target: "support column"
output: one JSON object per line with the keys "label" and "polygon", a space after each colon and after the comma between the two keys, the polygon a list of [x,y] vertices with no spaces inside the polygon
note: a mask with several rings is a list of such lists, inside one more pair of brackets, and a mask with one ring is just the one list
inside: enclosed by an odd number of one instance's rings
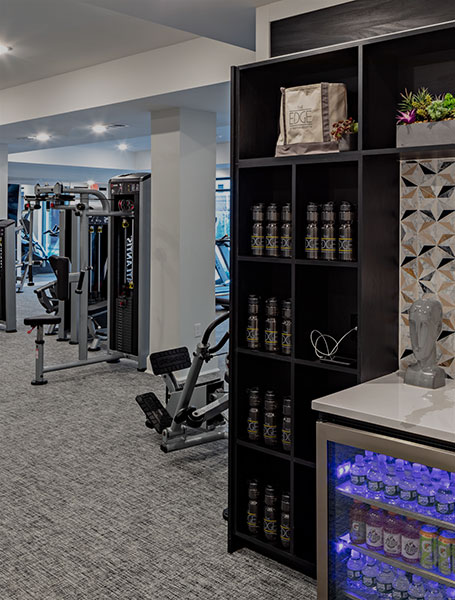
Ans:
{"label": "support column", "polygon": [[152,113],[151,159],[152,178],[151,277],[151,352],[187,345],[191,352],[205,328],[215,317],[214,273],[215,267],[215,189],[216,167],[216,113],[187,109],[174,109],[160,113]]}
{"label": "support column", "polygon": [[8,145],[4,144],[0,144],[0,219],[7,218],[8,214]]}

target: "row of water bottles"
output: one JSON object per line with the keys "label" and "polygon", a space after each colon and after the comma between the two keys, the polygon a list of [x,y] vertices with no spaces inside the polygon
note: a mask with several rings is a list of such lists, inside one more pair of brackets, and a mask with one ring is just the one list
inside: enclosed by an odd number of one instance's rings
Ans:
{"label": "row of water bottles", "polygon": [[365,451],[364,455],[358,454],[350,468],[350,480],[353,492],[361,496],[372,499],[383,500],[391,504],[400,505],[420,513],[432,516],[447,516],[450,520],[455,518],[455,473],[451,473],[435,468],[431,468],[418,463],[414,463],[369,451]]}
{"label": "row of water bottles", "polygon": [[395,569],[389,565],[378,561],[370,557],[365,557],[353,549],[347,563],[346,589],[360,596],[364,595],[369,600],[455,600],[455,587],[442,586],[436,582],[424,579],[420,576],[407,574],[403,569]]}

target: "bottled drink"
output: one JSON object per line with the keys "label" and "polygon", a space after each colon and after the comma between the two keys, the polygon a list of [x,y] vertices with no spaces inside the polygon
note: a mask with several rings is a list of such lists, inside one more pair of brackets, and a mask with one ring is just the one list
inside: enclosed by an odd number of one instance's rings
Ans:
{"label": "bottled drink", "polygon": [[439,587],[438,583],[433,581],[428,581],[427,586],[427,591],[425,596],[425,600],[445,600],[442,592]]}
{"label": "bottled drink", "polygon": [[375,559],[371,557],[366,557],[366,563],[362,570],[362,582],[363,586],[368,592],[372,592],[376,586],[377,578],[379,573],[379,569],[377,563]]}
{"label": "bottled drink", "polygon": [[292,230],[291,205],[287,203],[283,205],[281,212],[281,225],[280,248],[282,257],[292,257]]}
{"label": "bottled drink", "polygon": [[291,448],[292,439],[291,418],[291,398],[287,397],[283,399],[283,414],[282,429],[281,431],[282,435],[281,439],[282,443],[282,447],[286,452],[290,452]]}
{"label": "bottled drink", "polygon": [[362,571],[364,564],[363,558],[360,553],[354,550],[351,550],[351,555],[347,562],[347,587],[351,589],[359,589],[362,584]]}
{"label": "bottled drink", "polygon": [[367,474],[367,497],[372,498],[381,499],[384,490],[383,475],[380,469],[380,465],[379,460],[373,462]]}
{"label": "bottled drink", "polygon": [[425,600],[425,588],[422,580],[422,576],[414,575],[412,577],[412,581],[409,587],[409,600]]}
{"label": "bottled drink", "polygon": [[372,506],[368,512],[366,520],[366,545],[370,550],[379,551],[383,551],[383,532],[384,520],[382,511],[378,507]]}
{"label": "bottled drink", "polygon": [[265,538],[269,541],[274,543],[277,539],[277,498],[275,490],[272,485],[267,485],[265,489],[264,504],[265,504],[264,511],[264,518],[263,527]]}
{"label": "bottled drink", "polygon": [[436,492],[437,488],[438,489],[442,479],[442,470],[441,470],[437,468],[433,468],[431,472],[431,481],[432,485]]}
{"label": "bottled drink", "polygon": [[254,387],[249,390],[248,398],[249,404],[248,418],[247,425],[247,431],[249,440],[256,442],[260,440],[260,406],[261,402],[258,388]]}
{"label": "bottled drink", "polygon": [[417,498],[417,486],[411,470],[406,469],[403,476],[400,480],[399,487],[399,497],[403,504],[408,507],[415,503]]}
{"label": "bottled drink", "polygon": [[388,512],[384,519],[384,555],[395,558],[400,558],[401,554],[401,546],[402,522],[400,518],[396,513]]}
{"label": "bottled drink", "polygon": [[259,494],[260,496],[259,484],[257,480],[250,480],[248,487],[248,500],[247,523],[248,531],[253,535],[257,535],[259,532],[260,523],[259,518]]}
{"label": "bottled drink", "polygon": [[454,495],[450,486],[450,481],[446,479],[447,480],[442,480],[436,492],[435,497],[435,502],[436,512],[441,515],[450,515],[454,513],[455,507],[455,500]]}
{"label": "bottled drink", "polygon": [[447,600],[455,600],[455,587],[451,587],[453,588],[447,588],[446,591],[446,596]]}
{"label": "bottled drink", "polygon": [[424,474],[420,482],[417,486],[417,498],[418,510],[424,514],[429,515],[433,513],[435,502],[435,494],[430,478],[428,474]]}
{"label": "bottled drink", "polygon": [[384,475],[386,474],[387,468],[387,456],[383,454],[379,454],[378,457],[378,465],[380,472]]}
{"label": "bottled drink", "polygon": [[321,258],[325,260],[336,260],[336,241],[335,218],[335,210],[333,202],[326,202],[322,207],[321,245]]}
{"label": "bottled drink", "polygon": [[395,466],[392,464],[388,464],[386,473],[383,479],[384,485],[384,497],[392,503],[395,503],[399,495],[399,481],[396,475]]}
{"label": "bottled drink", "polygon": [[415,564],[419,563],[420,541],[420,524],[418,521],[410,519],[406,519],[403,526],[401,541],[401,556],[404,561],[411,564]]}
{"label": "bottled drink", "polygon": [[340,260],[345,261],[354,261],[354,214],[352,206],[349,202],[342,202],[340,206],[339,215],[338,246],[338,255]]}
{"label": "bottled drink", "polygon": [[261,202],[252,206],[252,214],[253,222],[251,240],[251,251],[253,256],[262,256],[264,253],[264,206]]}
{"label": "bottled drink", "polygon": [[380,571],[377,578],[376,588],[379,596],[379,600],[390,600],[392,597],[394,574],[391,566],[387,564],[383,563],[381,566]]}
{"label": "bottled drink", "polygon": [[366,521],[368,513],[368,507],[359,500],[354,500],[350,512],[350,538],[353,543],[358,544],[364,544],[366,541]]}
{"label": "bottled drink", "polygon": [[404,570],[397,569],[395,577],[393,581],[393,587],[392,596],[393,600],[407,600],[408,598],[409,582],[407,578]]}
{"label": "bottled drink", "polygon": [[395,463],[395,472],[398,479],[400,480],[404,477],[405,467],[405,461],[402,459],[396,459]]}
{"label": "bottled drink", "polygon": [[438,564],[438,528],[430,525],[423,525],[420,529],[420,566],[430,570]]}
{"label": "bottled drink", "polygon": [[257,296],[253,295],[249,295],[248,300],[248,308],[247,331],[247,347],[250,349],[259,349],[259,300]]}
{"label": "bottled drink", "polygon": [[451,473],[450,476],[450,487],[455,497],[455,473]]}
{"label": "bottled drink", "polygon": [[445,575],[450,575],[453,571],[455,539],[455,532],[447,530],[444,530],[440,532],[438,540],[438,568],[441,573]]}
{"label": "bottled drink", "polygon": [[281,512],[280,533],[280,537],[281,545],[287,550],[290,546],[290,531],[291,533],[290,524],[290,497],[289,493],[283,493],[281,499]]}
{"label": "bottled drink", "polygon": [[364,463],[363,455],[355,455],[355,461],[351,468],[350,474],[351,484],[354,492],[361,495],[365,493],[367,469]]}
{"label": "bottled drink", "polygon": [[263,435],[265,445],[272,447],[274,447],[278,445],[277,429],[278,420],[277,415],[278,404],[275,397],[275,393],[270,390],[265,393],[264,402],[264,412]]}
{"label": "bottled drink", "polygon": [[317,204],[311,202],[307,204],[306,218],[307,222],[305,240],[305,258],[312,260],[319,258],[319,209]]}
{"label": "bottled drink", "polygon": [[278,352],[278,323],[277,319],[278,313],[278,303],[276,298],[273,297],[266,300],[265,305],[264,340],[265,344],[264,346],[266,351],[271,352]]}
{"label": "bottled drink", "polygon": [[374,452],[369,451],[365,450],[364,455],[364,463],[368,470],[370,469],[373,463],[373,462],[377,462],[377,459],[374,453]]}
{"label": "bottled drink", "polygon": [[282,312],[281,335],[281,350],[282,354],[287,355],[291,355],[292,349],[292,302],[290,299],[282,301]]}
{"label": "bottled drink", "polygon": [[279,257],[279,251],[278,220],[279,218],[277,205],[273,203],[267,206],[266,213],[266,222],[265,255],[271,257]]}

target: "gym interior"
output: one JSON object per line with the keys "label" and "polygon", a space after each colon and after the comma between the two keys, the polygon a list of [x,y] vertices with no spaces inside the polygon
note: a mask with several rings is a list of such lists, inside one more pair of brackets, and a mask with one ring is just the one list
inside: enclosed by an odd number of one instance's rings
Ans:
{"label": "gym interior", "polygon": [[455,600],[455,7],[450,0],[276,0],[172,0],[0,0],[0,596],[1,600],[204,599],[293,600]]}

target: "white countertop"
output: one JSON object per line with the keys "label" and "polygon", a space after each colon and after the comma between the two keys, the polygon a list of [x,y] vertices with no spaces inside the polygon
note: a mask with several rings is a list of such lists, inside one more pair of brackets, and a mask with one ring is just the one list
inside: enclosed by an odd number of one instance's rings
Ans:
{"label": "white countertop", "polygon": [[435,390],[422,388],[405,384],[402,377],[399,373],[394,373],[312,401],[312,408],[317,411],[390,428],[409,432],[418,435],[447,441],[455,444],[455,380],[448,380],[445,387]]}

